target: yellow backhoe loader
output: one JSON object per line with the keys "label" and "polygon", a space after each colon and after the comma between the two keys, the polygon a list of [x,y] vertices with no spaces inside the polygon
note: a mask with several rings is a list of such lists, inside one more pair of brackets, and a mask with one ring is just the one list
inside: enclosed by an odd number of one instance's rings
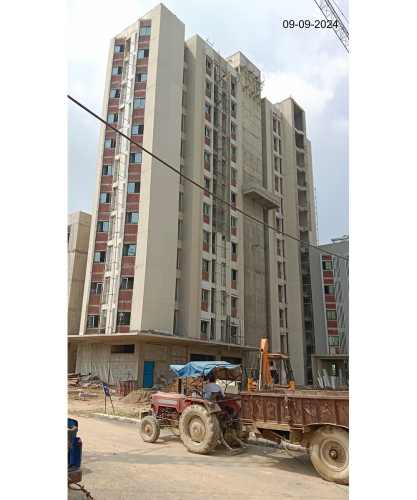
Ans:
{"label": "yellow backhoe loader", "polygon": [[248,383],[248,391],[257,391],[279,389],[284,389],[295,390],[295,385],[293,373],[290,363],[289,355],[285,354],[273,354],[268,352],[268,339],[262,339],[261,342],[259,357],[255,358],[251,368],[247,369]]}

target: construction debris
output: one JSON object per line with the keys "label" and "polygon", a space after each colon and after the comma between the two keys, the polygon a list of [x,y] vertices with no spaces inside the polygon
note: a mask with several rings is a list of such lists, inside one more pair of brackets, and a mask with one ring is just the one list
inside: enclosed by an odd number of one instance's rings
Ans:
{"label": "construction debris", "polygon": [[122,403],[133,404],[147,404],[152,402],[152,396],[153,392],[144,390],[138,390],[131,392],[125,397],[121,400]]}
{"label": "construction debris", "polygon": [[68,374],[68,385],[73,386],[77,385],[78,381],[79,382],[81,375],[82,374],[78,373],[76,374]]}

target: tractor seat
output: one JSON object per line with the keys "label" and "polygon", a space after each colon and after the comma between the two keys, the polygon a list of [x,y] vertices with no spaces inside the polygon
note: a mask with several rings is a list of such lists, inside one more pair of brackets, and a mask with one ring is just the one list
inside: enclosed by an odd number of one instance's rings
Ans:
{"label": "tractor seat", "polygon": [[222,410],[223,408],[223,404],[222,399],[223,401],[223,397],[221,393],[222,392],[213,392],[211,395],[211,400],[217,402],[219,405]]}

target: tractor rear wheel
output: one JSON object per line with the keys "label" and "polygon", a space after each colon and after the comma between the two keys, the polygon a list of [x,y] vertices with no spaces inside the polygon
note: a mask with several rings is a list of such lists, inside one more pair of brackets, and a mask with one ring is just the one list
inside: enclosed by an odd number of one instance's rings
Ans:
{"label": "tractor rear wheel", "polygon": [[322,477],[328,481],[340,484],[349,484],[349,434],[341,428],[330,426],[324,426],[315,431],[310,442],[310,455],[313,465]]}
{"label": "tractor rear wheel", "polygon": [[160,433],[160,427],[158,421],[152,416],[146,416],[140,421],[139,428],[139,432],[142,439],[146,442],[154,443],[159,437]]}
{"label": "tractor rear wheel", "polygon": [[182,414],[179,423],[180,436],[184,445],[190,452],[198,454],[206,454],[212,451],[218,443],[220,436],[220,426],[216,415],[210,414],[204,406],[198,405],[191,405]]}

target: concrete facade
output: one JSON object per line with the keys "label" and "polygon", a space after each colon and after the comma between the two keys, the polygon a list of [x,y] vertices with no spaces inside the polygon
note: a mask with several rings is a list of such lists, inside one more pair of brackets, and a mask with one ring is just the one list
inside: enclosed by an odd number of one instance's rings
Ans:
{"label": "concrete facade", "polygon": [[83,294],[86,275],[87,257],[91,223],[91,215],[81,212],[76,212],[68,216],[68,237],[67,241],[68,263],[68,286],[67,291],[68,313],[68,335],[75,335],[79,333],[82,305]]}
{"label": "concrete facade", "polygon": [[[155,332],[203,342],[230,345],[259,347],[261,338],[268,337],[274,351],[289,351],[297,383],[307,382],[307,352],[302,290],[301,245],[280,233],[287,232],[308,243],[316,243],[311,147],[306,135],[304,111],[291,98],[274,105],[261,97],[261,72],[240,52],[225,59],[197,35],[184,42],[185,25],[161,3],[114,38],[110,44],[102,117],[114,120],[121,131],[206,189],[201,190],[126,140],[104,125],[101,130],[93,213],[80,334],[88,336]],[[242,210],[258,220],[269,224],[270,229],[237,211]],[[132,367],[123,356],[133,353],[122,353],[122,364]]]}

